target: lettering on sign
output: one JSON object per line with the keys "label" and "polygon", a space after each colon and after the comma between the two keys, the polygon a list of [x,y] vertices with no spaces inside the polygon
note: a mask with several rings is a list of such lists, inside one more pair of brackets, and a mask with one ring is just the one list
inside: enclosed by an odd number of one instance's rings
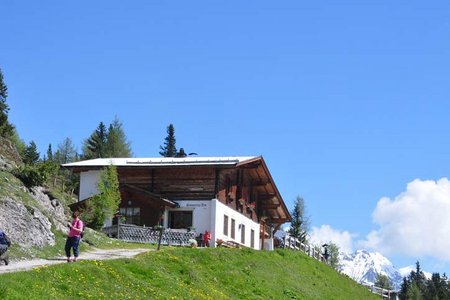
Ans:
{"label": "lettering on sign", "polygon": [[186,207],[205,207],[208,206],[204,203],[188,203],[187,202]]}

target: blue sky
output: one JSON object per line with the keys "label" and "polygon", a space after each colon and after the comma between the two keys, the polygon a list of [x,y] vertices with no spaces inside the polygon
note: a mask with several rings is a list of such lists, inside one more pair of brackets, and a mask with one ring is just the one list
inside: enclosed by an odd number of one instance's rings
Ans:
{"label": "blue sky", "polygon": [[[438,180],[449,177],[450,153],[449,133],[450,91],[450,3],[446,1],[315,1],[307,4],[296,1],[134,1],[105,1],[47,2],[3,0],[0,5],[2,36],[0,40],[0,65],[9,89],[10,119],[25,142],[35,141],[41,152],[45,152],[50,142],[54,147],[69,136],[78,148],[102,120],[107,125],[117,116],[122,122],[135,156],[157,156],[169,123],[175,124],[177,146],[203,156],[238,155],[263,155],[289,208],[297,195],[303,196],[316,233],[326,226],[338,238],[350,237],[353,250],[362,245],[384,252],[399,268],[420,260],[427,271],[450,272],[450,256],[433,254],[429,249],[409,250],[419,241],[408,239],[402,244],[390,245],[395,236],[387,216],[405,221],[402,226],[416,225],[416,212],[429,211],[430,226],[413,227],[422,235],[433,236],[433,248],[450,249],[445,233],[450,231],[450,198],[446,182]],[[419,207],[403,215],[394,205],[402,203]],[[423,192],[408,192],[406,187],[416,179]],[[389,197],[392,205],[379,206],[382,197]],[[412,202],[403,202],[405,195],[411,195]],[[371,233],[378,238],[377,242],[367,237]],[[436,219],[436,210],[446,214]],[[445,191],[435,197],[434,190]],[[432,230],[436,227],[443,229],[437,233]]]}

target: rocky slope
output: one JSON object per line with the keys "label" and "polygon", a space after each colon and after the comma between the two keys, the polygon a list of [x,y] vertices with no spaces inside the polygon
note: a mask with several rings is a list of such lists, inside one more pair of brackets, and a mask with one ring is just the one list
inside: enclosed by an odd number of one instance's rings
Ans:
{"label": "rocky slope", "polygon": [[55,245],[55,232],[59,231],[66,232],[66,225],[69,220],[65,213],[63,202],[50,196],[50,193],[45,189],[41,187],[36,187],[28,190],[20,181],[10,173],[20,164],[17,160],[18,155],[12,146],[4,140],[0,140],[1,144],[0,151],[0,228],[10,237],[15,249],[24,254],[28,253],[31,255],[31,249],[34,247],[40,248]]}
{"label": "rocky slope", "polygon": [[55,239],[54,230],[66,231],[66,226],[68,219],[65,215],[62,203],[57,199],[51,199],[46,193],[45,189],[38,187],[28,190],[16,179],[6,172],[0,172],[0,228],[8,234],[13,244],[17,244],[22,248],[27,249],[35,246],[41,248],[47,246],[55,245]]}

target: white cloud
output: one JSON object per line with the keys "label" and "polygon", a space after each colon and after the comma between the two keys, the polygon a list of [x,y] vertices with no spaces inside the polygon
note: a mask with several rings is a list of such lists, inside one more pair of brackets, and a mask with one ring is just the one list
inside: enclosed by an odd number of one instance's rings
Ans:
{"label": "white cloud", "polygon": [[332,242],[339,246],[340,252],[344,252],[349,253],[353,251],[353,244],[352,239],[355,236],[347,231],[341,231],[334,229],[329,225],[323,225],[320,227],[313,227],[310,236],[310,241],[312,244],[321,245],[325,243]]}
{"label": "white cloud", "polygon": [[372,215],[374,222],[379,225],[379,229],[371,232],[367,235],[366,240],[360,242],[358,246],[378,251],[385,254],[399,254],[413,257],[428,256],[444,261],[450,262],[450,182],[446,177],[436,181],[428,180],[424,181],[417,179],[408,184],[405,192],[400,194],[392,200],[386,197],[380,199]]}

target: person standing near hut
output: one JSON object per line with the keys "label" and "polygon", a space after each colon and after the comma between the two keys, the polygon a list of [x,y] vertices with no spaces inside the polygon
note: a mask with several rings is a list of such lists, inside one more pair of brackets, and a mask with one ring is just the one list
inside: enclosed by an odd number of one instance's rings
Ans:
{"label": "person standing near hut", "polygon": [[209,231],[205,230],[204,235],[203,235],[205,247],[209,247],[210,245],[211,233]]}
{"label": "person standing near hut", "polygon": [[[83,231],[84,223],[79,219],[78,215],[79,215],[77,211],[75,211],[72,215],[72,219],[71,223],[68,224],[69,230],[68,235],[65,246],[65,250],[67,259],[67,262],[76,262],[79,255],[79,245],[81,238],[81,234]],[[73,248],[73,251],[74,257],[72,261],[71,257],[71,251]]]}

